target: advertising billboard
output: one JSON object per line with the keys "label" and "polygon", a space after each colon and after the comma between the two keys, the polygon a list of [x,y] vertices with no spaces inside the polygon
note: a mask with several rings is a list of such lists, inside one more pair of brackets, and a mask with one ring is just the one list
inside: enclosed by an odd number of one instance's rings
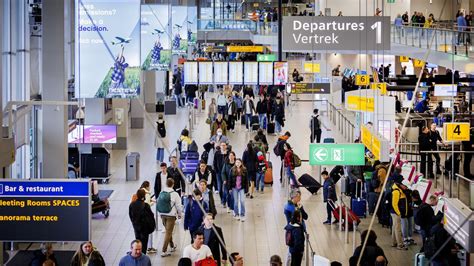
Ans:
{"label": "advertising billboard", "polygon": [[169,5],[142,5],[141,14],[141,62],[143,70],[152,70],[167,71],[170,69],[171,59],[171,31],[170,33],[171,18],[169,15]]}
{"label": "advertising billboard", "polygon": [[83,143],[92,144],[115,144],[117,141],[117,125],[78,125],[68,133],[68,143],[75,144]]}
{"label": "advertising billboard", "polygon": [[188,19],[188,10],[187,6],[172,6],[171,10],[172,10],[171,14],[172,20],[172,55],[181,55],[185,56],[187,54],[188,46],[188,24],[192,23]]}
{"label": "advertising billboard", "polygon": [[288,82],[288,63],[286,62],[275,62],[274,65],[274,85],[286,85]]}
{"label": "advertising billboard", "polygon": [[77,9],[76,14],[76,41],[76,62],[75,75],[76,79],[75,98],[136,98],[140,91],[140,0],[76,0]]}
{"label": "advertising billboard", "polygon": [[90,184],[88,180],[74,181],[56,179],[54,180],[40,179],[42,180],[4,180],[0,181],[0,229],[0,241],[37,242],[60,242],[65,241],[77,242],[87,241],[91,239],[90,230],[91,208],[90,191]]}

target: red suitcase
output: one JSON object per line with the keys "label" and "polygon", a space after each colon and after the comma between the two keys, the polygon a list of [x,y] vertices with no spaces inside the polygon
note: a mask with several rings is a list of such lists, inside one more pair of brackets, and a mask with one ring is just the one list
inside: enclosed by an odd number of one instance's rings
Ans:
{"label": "red suitcase", "polygon": [[343,225],[345,225],[345,221],[344,220],[346,216],[346,209],[348,209],[349,210],[348,215],[348,222],[349,230],[353,230],[353,225],[355,220],[356,225],[359,225],[361,221],[359,217],[351,210],[348,208],[343,207],[341,212],[341,206],[336,206],[336,204],[335,203],[331,201],[330,204],[332,205],[333,211],[332,210],[333,215],[338,222],[340,219],[340,218],[339,214],[342,213],[342,217]]}

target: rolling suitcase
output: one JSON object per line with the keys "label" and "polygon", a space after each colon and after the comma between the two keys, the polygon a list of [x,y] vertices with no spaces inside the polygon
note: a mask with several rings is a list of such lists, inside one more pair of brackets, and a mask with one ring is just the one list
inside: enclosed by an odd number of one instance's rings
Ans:
{"label": "rolling suitcase", "polygon": [[323,143],[335,143],[335,142],[334,138],[324,138]]}
{"label": "rolling suitcase", "polygon": [[267,125],[267,133],[270,134],[274,134],[275,132],[275,123],[273,122],[268,122]]}
{"label": "rolling suitcase", "polygon": [[243,113],[241,116],[241,125],[245,125],[246,124],[245,120],[245,116]]}
{"label": "rolling suitcase", "polygon": [[260,127],[259,121],[259,117],[255,115],[251,117],[251,121],[250,125],[251,125],[253,131],[255,131],[259,129]]}
{"label": "rolling suitcase", "polygon": [[298,180],[302,185],[304,187],[313,195],[317,193],[320,188],[322,187],[320,183],[318,182],[312,177],[308,174],[303,174]]}
{"label": "rolling suitcase", "polygon": [[268,184],[273,185],[273,170],[271,162],[268,162],[268,166],[265,172],[264,177],[264,184]]}
{"label": "rolling suitcase", "polygon": [[429,259],[426,258],[424,253],[416,253],[415,256],[414,265],[417,266],[428,266],[429,264]]}
{"label": "rolling suitcase", "polygon": [[[332,209],[332,213],[336,220],[339,221],[342,219],[343,225],[345,224],[346,210],[347,208],[343,206],[339,206],[334,202],[330,200],[329,203],[331,205]],[[348,215],[347,213],[348,221],[348,228],[351,232],[353,229],[354,221],[356,225],[359,225],[361,221],[360,219],[352,210],[348,209]],[[340,212],[342,215],[342,217],[340,217]]]}
{"label": "rolling suitcase", "polygon": [[110,208],[109,204],[108,199],[103,199],[105,200],[101,200],[95,201],[92,205],[92,214],[102,212],[102,213],[106,218],[109,216]]}
{"label": "rolling suitcase", "polygon": [[[353,211],[357,216],[366,218],[364,217],[368,216],[366,215],[367,209],[367,200],[361,197],[351,198],[351,207]],[[356,191],[358,191],[358,188],[357,188],[360,182],[356,182]]]}

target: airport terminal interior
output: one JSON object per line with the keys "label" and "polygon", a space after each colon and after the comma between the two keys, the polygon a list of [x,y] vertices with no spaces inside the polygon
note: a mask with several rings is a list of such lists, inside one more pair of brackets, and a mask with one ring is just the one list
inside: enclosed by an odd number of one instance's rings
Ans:
{"label": "airport terminal interior", "polygon": [[246,265],[255,266],[418,265],[474,265],[474,124],[474,0],[51,0],[1,0],[0,5],[0,265],[16,266],[111,265],[129,266],[168,265]]}

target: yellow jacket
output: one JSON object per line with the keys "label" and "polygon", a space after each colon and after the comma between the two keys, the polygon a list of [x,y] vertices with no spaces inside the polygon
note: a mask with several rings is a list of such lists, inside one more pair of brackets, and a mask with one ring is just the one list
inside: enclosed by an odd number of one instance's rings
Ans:
{"label": "yellow jacket", "polygon": [[405,217],[408,215],[408,204],[405,193],[403,192],[401,188],[399,188],[397,184],[393,184],[392,189],[392,207],[394,211],[398,216]]}

